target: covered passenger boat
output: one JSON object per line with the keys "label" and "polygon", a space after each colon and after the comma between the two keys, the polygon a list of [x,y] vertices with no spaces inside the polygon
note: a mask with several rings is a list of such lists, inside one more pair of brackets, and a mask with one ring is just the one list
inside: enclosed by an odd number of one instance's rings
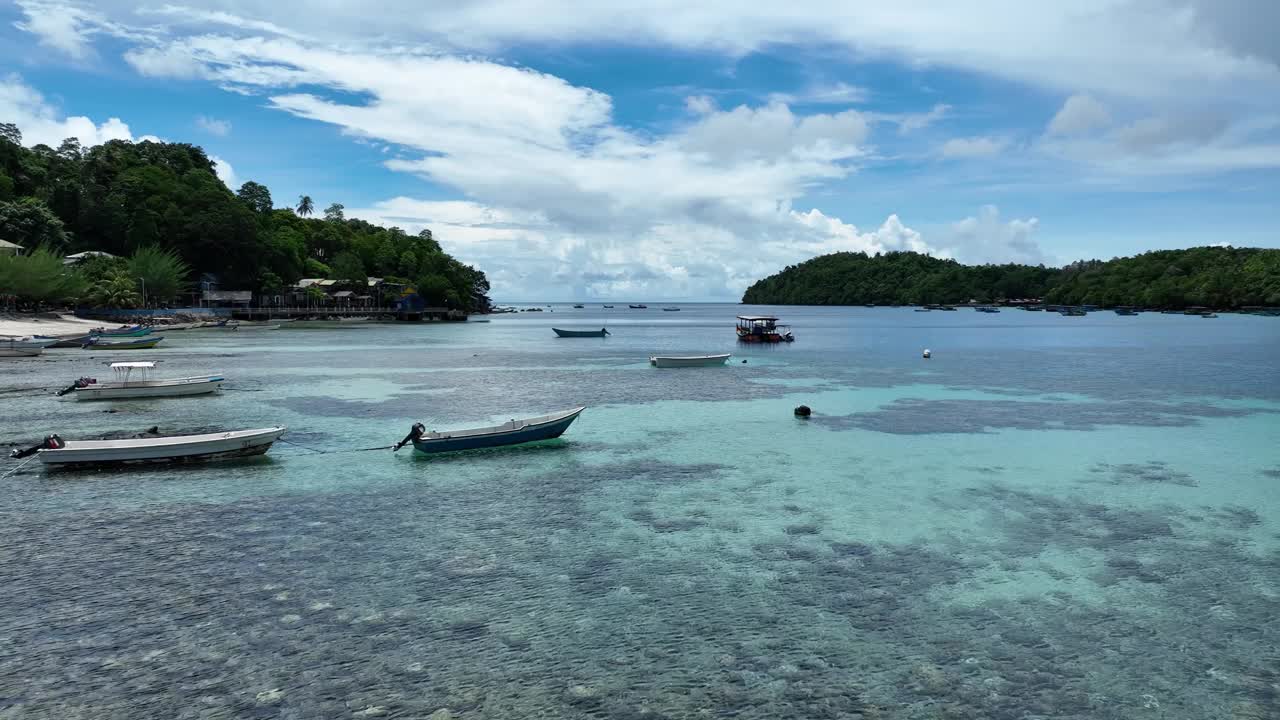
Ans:
{"label": "covered passenger boat", "polygon": [[155,379],[150,376],[155,367],[155,362],[127,362],[111,363],[111,368],[115,377],[114,381],[98,383],[95,378],[81,378],[57,393],[60,396],[71,395],[77,400],[110,400],[140,398],[194,396],[217,392],[225,379],[218,375],[195,376],[165,379]]}
{"label": "covered passenger boat", "polygon": [[794,337],[789,327],[778,325],[779,318],[775,316],[751,316],[745,315],[737,317],[737,324],[736,331],[739,341],[755,343],[770,343],[793,342]]}

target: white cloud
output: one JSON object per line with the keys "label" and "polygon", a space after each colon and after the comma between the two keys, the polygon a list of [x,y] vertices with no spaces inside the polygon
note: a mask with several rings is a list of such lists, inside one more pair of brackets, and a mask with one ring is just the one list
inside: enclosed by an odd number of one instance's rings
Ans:
{"label": "white cloud", "polygon": [[1053,264],[1033,237],[1040,221],[1036,218],[1002,221],[997,206],[987,205],[981,208],[978,214],[953,223],[934,244],[959,261],[970,264],[1015,262],[1029,264]]}
{"label": "white cloud", "polygon": [[882,118],[891,122],[896,122],[899,126],[899,132],[905,135],[925,128],[944,118],[952,109],[950,105],[940,103],[933,106],[929,111],[922,113],[912,113],[897,115],[883,115]]}
{"label": "white cloud", "polygon": [[226,137],[231,131],[231,122],[201,115],[196,117],[196,125],[202,130],[210,134],[220,137]]}
{"label": "white cloud", "polygon": [[948,158],[976,158],[994,156],[1010,144],[1007,139],[984,136],[966,138],[954,138],[945,142],[940,149],[942,156]]}
{"label": "white cloud", "polygon": [[209,155],[209,159],[215,164],[215,174],[229,189],[234,190],[238,189],[241,184],[231,164],[217,155]]}
{"label": "white cloud", "polygon": [[1106,106],[1092,96],[1085,94],[1076,94],[1067,98],[1062,107],[1055,115],[1048,126],[1047,133],[1052,136],[1059,135],[1079,135],[1111,124],[1111,116]]}
{"label": "white cloud", "polygon": [[18,28],[37,36],[41,44],[62,52],[76,59],[83,59],[92,53],[90,37],[101,22],[100,18],[75,6],[55,3],[20,1],[27,19],[15,24]]}
{"label": "white cloud", "polygon": [[712,112],[717,109],[715,101],[707,95],[687,96],[685,102],[686,109],[693,114],[704,115]]}
{"label": "white cloud", "polygon": [[12,74],[0,79],[0,117],[17,125],[23,134],[23,142],[27,145],[45,144],[55,148],[66,138],[75,136],[85,148],[115,139],[132,140],[133,136],[127,124],[114,116],[99,124],[84,116],[60,117],[60,113],[35,89],[25,84],[18,75]]}
{"label": "white cloud", "polygon": [[824,84],[812,85],[800,92],[794,93],[776,93],[769,96],[770,101],[792,105],[850,105],[867,101],[870,92],[865,88],[855,86],[842,82],[836,82],[831,84]]}
{"label": "white cloud", "polygon": [[[792,46],[825,48],[847,56],[962,69],[1049,89],[1109,96],[1202,101],[1217,97],[1252,106],[1265,105],[1280,87],[1280,54],[1273,38],[1280,11],[1275,4],[1250,0],[1086,0],[1082,3],[1027,3],[1020,0],[996,0],[960,5],[948,0],[916,0],[908,12],[896,4],[795,0],[785,3],[743,3],[719,0],[697,3],[639,0],[622,11],[612,3],[583,3],[572,0],[470,0],[425,4],[412,0],[387,0],[373,14],[362,4],[307,0],[253,5],[254,18],[237,14],[247,6],[239,0],[202,0],[197,8],[163,5],[157,16],[184,26],[259,32],[300,40],[310,37],[349,46],[376,38],[389,44],[489,52],[515,45],[557,46],[616,43],[632,46],[653,45],[741,55],[766,48]],[[75,53],[83,50],[85,14],[120,21],[134,17],[138,6],[133,0],[96,0],[92,14],[65,3],[23,0],[25,8],[40,7],[39,18],[23,23],[47,42]]]}

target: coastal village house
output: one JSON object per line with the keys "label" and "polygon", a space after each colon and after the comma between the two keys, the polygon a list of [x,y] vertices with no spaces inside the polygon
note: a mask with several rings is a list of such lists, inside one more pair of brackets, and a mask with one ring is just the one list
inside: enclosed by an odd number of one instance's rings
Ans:
{"label": "coastal village house", "polygon": [[15,255],[21,254],[23,249],[21,245],[13,243],[0,239],[0,254]]}

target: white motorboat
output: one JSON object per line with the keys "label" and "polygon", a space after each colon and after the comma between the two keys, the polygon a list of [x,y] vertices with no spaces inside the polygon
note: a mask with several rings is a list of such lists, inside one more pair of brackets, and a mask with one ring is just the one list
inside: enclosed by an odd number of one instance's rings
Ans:
{"label": "white motorboat", "polygon": [[167,379],[152,379],[149,374],[155,367],[155,362],[119,362],[110,365],[116,379],[111,382],[98,383],[93,378],[82,378],[59,392],[59,397],[70,394],[78,400],[106,400],[140,398],[192,396],[217,392],[225,379],[216,375],[195,376]]}
{"label": "white motorboat", "polygon": [[723,365],[731,355],[727,354],[718,354],[714,355],[692,356],[650,356],[650,364],[656,367],[665,368],[699,367]]}
{"label": "white motorboat", "polygon": [[48,466],[64,467],[133,464],[191,463],[222,460],[264,454],[288,429],[283,426],[267,428],[191,435],[145,437],[114,440],[67,441],[56,435],[49,435],[40,445],[24,450],[16,450],[11,453],[11,458],[23,458],[37,453],[40,460]]}

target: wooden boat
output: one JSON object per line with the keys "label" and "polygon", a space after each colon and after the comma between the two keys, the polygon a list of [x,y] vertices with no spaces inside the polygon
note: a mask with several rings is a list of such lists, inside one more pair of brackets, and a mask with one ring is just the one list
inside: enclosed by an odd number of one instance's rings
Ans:
{"label": "wooden boat", "polygon": [[83,349],[108,350],[126,350],[149,349],[153,348],[163,340],[163,336],[155,336],[124,339],[116,341],[100,339],[100,336],[95,336],[83,345]]}
{"label": "wooden boat", "polygon": [[238,331],[261,331],[278,330],[282,326],[278,323],[249,323],[241,322],[234,327]]}
{"label": "wooden boat", "polygon": [[717,355],[693,356],[650,356],[650,365],[660,368],[702,367],[724,365],[731,354],[715,354]]}
{"label": "wooden boat", "polygon": [[417,451],[429,454],[516,445],[556,438],[563,434],[585,408],[579,407],[573,409],[537,417],[520,420],[511,420],[501,425],[471,429],[448,431],[427,431],[421,423],[415,424],[408,435],[393,447],[396,451],[411,441]]}
{"label": "wooden boat", "polygon": [[217,392],[224,380],[222,376],[210,375],[163,379],[150,379],[149,374],[155,367],[155,362],[112,362],[111,368],[116,378],[113,382],[99,383],[93,378],[82,378],[56,394],[60,396],[71,394],[76,400],[106,400],[140,398],[193,396]]}
{"label": "wooden boat", "polygon": [[1071,317],[1082,317],[1088,315],[1085,310],[1077,308],[1064,308],[1058,311],[1061,315]]}
{"label": "wooden boat", "polygon": [[577,330],[554,328],[553,326],[552,330],[558,337],[565,338],[605,337],[610,335],[609,331],[603,328],[599,330]]}
{"label": "wooden boat", "polygon": [[580,304],[576,304],[572,306],[574,307],[572,308],[579,309],[584,309],[584,305]]}
{"label": "wooden boat", "polygon": [[602,307],[606,309],[612,309],[615,307],[612,305],[603,305]]}
{"label": "wooden boat", "polygon": [[233,330],[237,328],[237,324],[231,322],[226,319],[215,321],[206,321],[194,323],[187,329],[191,330]]}
{"label": "wooden boat", "polygon": [[919,307],[914,309],[915,312],[931,312],[932,309],[927,307]]}
{"label": "wooden boat", "polygon": [[1132,309],[1126,308],[1116,308],[1114,311],[1116,315],[1123,316],[1136,316],[1140,313]]}
{"label": "wooden boat", "polygon": [[648,306],[644,304],[632,304],[627,307],[634,309],[647,309]]}
{"label": "wooden boat", "polygon": [[664,307],[663,310],[665,312],[677,312],[681,310],[681,308],[677,307]]}
{"label": "wooden boat", "polygon": [[109,330],[101,327],[90,330],[90,335],[116,338],[131,337],[139,337],[147,335],[152,332],[150,328],[138,325],[132,326],[123,326]]}
{"label": "wooden boat", "polygon": [[980,306],[975,308],[977,312],[984,313],[992,314],[996,313],[1000,313],[1000,309],[993,307],[986,307]]}
{"label": "wooden boat", "polygon": [[264,454],[287,431],[285,426],[267,428],[191,435],[153,436],[116,440],[67,441],[56,435],[48,436],[41,444],[29,449],[13,451],[10,457],[18,459],[37,454],[40,460],[48,466],[65,467],[136,464],[189,463],[230,459]]}
{"label": "wooden boat", "polygon": [[736,331],[738,340],[742,342],[759,343],[770,343],[793,342],[794,337],[789,327],[777,325],[779,318],[772,316],[738,316]]}
{"label": "wooden boat", "polygon": [[46,339],[22,338],[6,338],[0,340],[0,357],[33,357],[41,355],[45,348],[52,345],[53,341]]}

